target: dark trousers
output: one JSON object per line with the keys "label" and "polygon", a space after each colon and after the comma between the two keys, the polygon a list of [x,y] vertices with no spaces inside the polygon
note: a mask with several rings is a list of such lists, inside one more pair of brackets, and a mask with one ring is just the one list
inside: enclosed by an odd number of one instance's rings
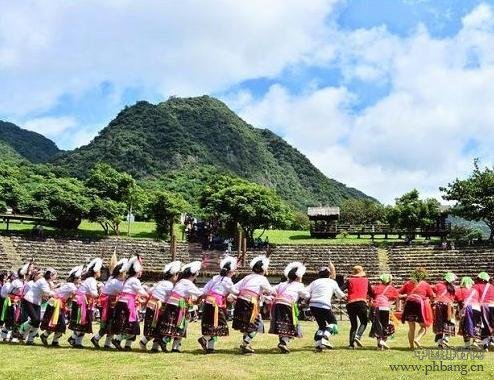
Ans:
{"label": "dark trousers", "polygon": [[41,309],[40,305],[37,305],[30,302],[24,299],[23,298],[21,302],[23,314],[25,313],[26,317],[29,317],[30,321],[29,323],[32,327],[37,328],[40,326],[41,320]]}
{"label": "dark trousers", "polygon": [[328,326],[332,324],[336,325],[337,323],[335,316],[331,309],[327,309],[316,307],[310,307],[312,316],[314,317],[318,325],[318,331],[315,333],[314,340],[317,341],[323,338],[326,331],[329,331]]}
{"label": "dark trousers", "polygon": [[351,325],[350,333],[349,338],[349,342],[350,346],[354,346],[354,340],[357,336],[360,339],[363,335],[367,326],[368,320],[368,304],[364,301],[355,301],[357,302],[347,303],[346,307]]}

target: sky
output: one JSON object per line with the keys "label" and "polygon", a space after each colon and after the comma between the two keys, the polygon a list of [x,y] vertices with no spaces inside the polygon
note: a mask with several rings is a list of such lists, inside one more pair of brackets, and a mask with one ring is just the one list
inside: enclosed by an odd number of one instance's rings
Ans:
{"label": "sky", "polygon": [[254,127],[272,129],[307,156],[324,174],[388,203],[409,190],[417,188],[423,196],[441,198],[439,187],[471,173],[475,157],[484,165],[493,166],[494,159],[494,1],[450,0],[278,0],[261,1],[191,0],[172,1],[150,0],[21,1],[0,0],[0,119],[40,133],[55,141],[61,149],[72,149],[89,143],[124,107],[142,99],[156,104],[173,96],[196,96],[208,94],[219,98]]}

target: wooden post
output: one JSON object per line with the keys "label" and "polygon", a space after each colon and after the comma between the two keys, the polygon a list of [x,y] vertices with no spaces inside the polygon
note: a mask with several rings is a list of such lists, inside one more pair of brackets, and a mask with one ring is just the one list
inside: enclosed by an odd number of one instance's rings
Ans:
{"label": "wooden post", "polygon": [[172,233],[170,244],[170,249],[171,257],[172,257],[171,261],[175,261],[176,255],[177,245],[177,241],[175,233]]}
{"label": "wooden post", "polygon": [[247,239],[245,236],[242,240],[242,264],[244,267],[245,263],[245,259],[247,250]]}
{"label": "wooden post", "polygon": [[242,230],[240,229],[238,229],[237,240],[238,245],[237,248],[237,257],[240,258],[242,253],[242,241],[243,243]]}

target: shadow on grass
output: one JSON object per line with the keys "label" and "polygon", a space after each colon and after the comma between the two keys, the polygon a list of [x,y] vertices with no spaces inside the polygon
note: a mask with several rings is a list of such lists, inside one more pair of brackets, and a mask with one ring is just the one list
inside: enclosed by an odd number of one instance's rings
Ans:
{"label": "shadow on grass", "polygon": [[292,235],[288,237],[290,238],[288,239],[293,240],[312,240],[316,241],[318,240],[317,238],[313,238],[309,235]]}

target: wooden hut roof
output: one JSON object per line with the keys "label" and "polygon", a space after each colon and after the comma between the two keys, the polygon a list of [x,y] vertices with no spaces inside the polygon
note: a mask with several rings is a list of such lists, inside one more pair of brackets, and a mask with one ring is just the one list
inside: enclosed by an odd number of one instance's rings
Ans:
{"label": "wooden hut roof", "polygon": [[308,207],[307,214],[309,217],[318,216],[339,216],[340,214],[340,208],[338,207]]}

